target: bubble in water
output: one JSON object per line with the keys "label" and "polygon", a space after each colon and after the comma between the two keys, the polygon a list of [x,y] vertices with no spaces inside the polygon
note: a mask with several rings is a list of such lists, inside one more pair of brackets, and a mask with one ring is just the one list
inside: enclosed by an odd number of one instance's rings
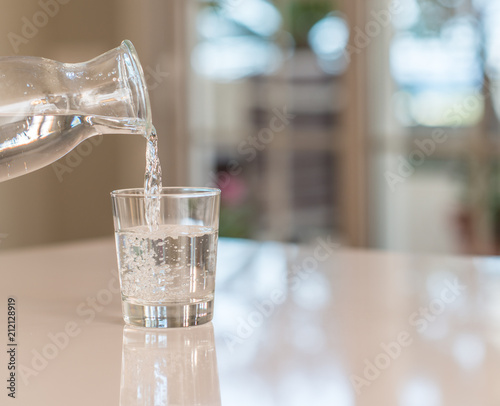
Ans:
{"label": "bubble in water", "polygon": [[[136,302],[161,303],[179,300],[210,300],[213,295],[215,274],[217,239],[217,230],[208,227],[179,225],[163,225],[151,233],[148,227],[138,227],[116,234],[117,242],[119,249],[119,266],[124,300]],[[173,248],[182,242],[193,248],[181,254]],[[164,244],[164,249],[156,250],[160,243]],[[206,254],[207,250],[213,254]]]}

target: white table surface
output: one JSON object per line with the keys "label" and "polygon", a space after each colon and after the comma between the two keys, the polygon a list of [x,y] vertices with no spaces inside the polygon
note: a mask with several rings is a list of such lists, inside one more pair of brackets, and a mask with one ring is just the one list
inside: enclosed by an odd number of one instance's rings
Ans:
{"label": "white table surface", "polygon": [[[219,246],[215,315],[212,323],[195,328],[150,330],[125,327],[121,318],[120,297],[117,291],[117,269],[113,239],[109,238],[78,243],[2,252],[0,256],[0,377],[4,383],[0,392],[0,405],[37,406],[124,405],[281,405],[286,406],[333,405],[337,406],[374,405],[389,406],[500,405],[500,260],[496,258],[429,257],[316,246],[304,247],[236,240],[222,240]],[[16,399],[8,398],[8,364],[7,303],[9,296],[16,299]]]}

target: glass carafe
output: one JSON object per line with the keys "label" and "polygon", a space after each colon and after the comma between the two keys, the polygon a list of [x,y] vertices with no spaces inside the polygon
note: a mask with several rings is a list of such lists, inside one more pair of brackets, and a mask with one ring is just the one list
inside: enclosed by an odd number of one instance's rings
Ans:
{"label": "glass carafe", "polygon": [[149,134],[152,128],[149,98],[142,68],[131,41],[123,41],[120,46],[87,62],[69,64],[36,57],[0,57],[0,182],[31,172],[50,164],[62,157],[87,138],[101,134]]}

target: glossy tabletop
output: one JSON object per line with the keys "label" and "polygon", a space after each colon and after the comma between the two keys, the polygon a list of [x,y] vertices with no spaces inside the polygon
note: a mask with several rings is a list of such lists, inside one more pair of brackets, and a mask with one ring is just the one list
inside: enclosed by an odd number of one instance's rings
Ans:
{"label": "glossy tabletop", "polygon": [[[386,406],[499,405],[500,398],[500,260],[496,258],[436,257],[350,250],[336,246],[325,239],[310,246],[301,246],[222,239],[219,246],[214,322],[202,326],[184,329],[142,329],[123,326],[115,252],[112,238],[0,253],[0,374],[3,384],[0,390],[0,405],[37,406],[82,405],[235,405],[332,406],[377,405]],[[15,336],[8,334],[9,297],[15,313]],[[15,400],[9,396],[12,379],[9,373],[15,371]]]}

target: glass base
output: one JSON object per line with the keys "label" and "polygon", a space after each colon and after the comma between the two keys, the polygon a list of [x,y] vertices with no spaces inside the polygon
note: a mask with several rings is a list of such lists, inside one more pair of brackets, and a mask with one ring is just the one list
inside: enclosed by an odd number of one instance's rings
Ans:
{"label": "glass base", "polygon": [[148,305],[131,303],[123,301],[122,306],[124,320],[127,324],[144,327],[163,328],[196,326],[211,321],[213,316],[213,300],[195,303],[184,304]]}

